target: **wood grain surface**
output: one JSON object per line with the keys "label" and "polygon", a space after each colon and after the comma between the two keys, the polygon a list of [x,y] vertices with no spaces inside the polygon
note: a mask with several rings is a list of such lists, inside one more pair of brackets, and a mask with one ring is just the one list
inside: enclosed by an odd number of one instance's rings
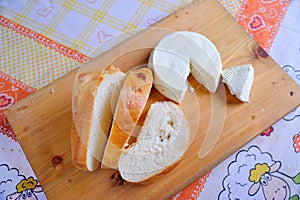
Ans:
{"label": "wood grain surface", "polygon": [[[166,199],[177,193],[193,181],[225,159],[298,105],[300,101],[300,87],[269,57],[263,58],[257,54],[258,46],[216,0],[197,0],[185,8],[173,14],[153,26],[177,30],[186,30],[198,32],[204,35],[214,42],[221,55],[224,69],[239,64],[252,63],[255,71],[255,77],[250,99],[252,104],[240,103],[234,96],[230,95],[227,88],[221,83],[216,94],[212,95],[202,86],[196,83],[193,77],[189,77],[189,82],[195,89],[194,93],[188,92],[182,104],[183,110],[191,124],[194,138],[182,161],[172,170],[164,174],[152,182],[145,185],[137,185],[116,180],[113,176],[116,170],[103,170],[99,169],[94,172],[84,172],[77,169],[72,165],[70,146],[70,133],[72,118],[72,92],[77,70],[71,72],[30,96],[10,107],[5,113],[28,159],[49,199]],[[169,34],[170,30],[154,28],[145,30],[114,48],[85,64],[85,69],[97,69],[101,66],[111,63],[125,71],[137,66],[147,63],[150,51],[164,35]],[[199,157],[199,151],[205,135],[221,130],[221,135],[215,147],[208,155],[201,159]],[[166,99],[153,89],[147,108],[151,102]],[[225,105],[225,110],[219,109],[221,104]]]}

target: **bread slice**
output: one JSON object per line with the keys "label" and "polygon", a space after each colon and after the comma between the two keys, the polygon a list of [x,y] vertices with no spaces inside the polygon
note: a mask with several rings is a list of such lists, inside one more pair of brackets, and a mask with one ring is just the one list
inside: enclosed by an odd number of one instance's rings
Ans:
{"label": "bread slice", "polygon": [[75,84],[76,89],[74,90],[73,107],[73,124],[71,134],[71,146],[73,163],[77,168],[88,171],[93,171],[98,168],[103,155],[104,150],[112,120],[115,107],[119,94],[120,89],[126,76],[126,74],[122,72],[117,68],[111,65],[103,70],[101,74],[97,73],[83,73],[79,75]]}
{"label": "bread slice", "polygon": [[143,126],[136,142],[126,149],[124,151],[121,156],[118,166],[118,168],[123,179],[127,181],[136,183],[143,182],[169,169],[181,160],[189,145],[190,131],[188,122],[178,105],[170,101],[158,102],[152,104],[148,112]]}
{"label": "bread slice", "polygon": [[123,149],[132,134],[137,123],[142,113],[147,101],[152,87],[153,81],[152,71],[147,68],[142,68],[137,70],[131,71],[127,77],[121,89],[115,113],[113,122],[106,147],[104,153],[101,165],[102,168],[117,168],[119,159]]}

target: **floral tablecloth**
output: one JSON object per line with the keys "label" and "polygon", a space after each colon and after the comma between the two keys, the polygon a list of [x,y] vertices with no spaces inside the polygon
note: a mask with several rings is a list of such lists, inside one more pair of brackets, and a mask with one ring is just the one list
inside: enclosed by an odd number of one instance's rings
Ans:
{"label": "floral tablecloth", "polygon": [[[7,108],[16,102],[55,80],[95,56],[92,50],[123,32],[130,33],[129,36],[158,21],[164,17],[188,4],[191,0],[43,0],[37,1],[21,0],[0,0],[1,51],[0,58],[1,63],[0,76],[0,199],[46,199],[44,192],[26,158],[3,112]],[[237,152],[199,179],[173,197],[173,199],[288,199],[298,200],[300,195],[300,106],[279,121]],[[300,84],[300,0],[218,0],[240,24],[260,45],[296,82]]]}

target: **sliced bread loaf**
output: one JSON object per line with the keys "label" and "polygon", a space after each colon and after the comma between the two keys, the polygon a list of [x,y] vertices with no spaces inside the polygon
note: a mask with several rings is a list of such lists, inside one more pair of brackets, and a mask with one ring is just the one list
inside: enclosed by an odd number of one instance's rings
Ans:
{"label": "sliced bread loaf", "polygon": [[136,142],[126,149],[124,149],[119,161],[118,168],[123,179],[127,181],[136,183],[145,181],[157,175],[170,168],[175,164],[180,161],[187,149],[189,144],[190,132],[189,124],[179,106],[172,102],[168,101],[164,102],[159,102],[152,104],[148,112],[143,126]]}
{"label": "sliced bread loaf", "polygon": [[103,70],[101,74],[87,73],[79,74],[75,85],[76,89],[74,93],[73,104],[74,113],[73,124],[71,134],[71,146],[73,163],[78,168],[83,170],[92,171],[98,168],[102,158],[112,120],[115,107],[119,94],[120,89],[126,76],[126,74],[122,72],[117,68],[111,65]]}
{"label": "sliced bread loaf", "polygon": [[137,123],[143,111],[151,91],[153,80],[152,72],[147,68],[143,68],[131,71],[128,75],[121,89],[114,116],[113,122],[109,136],[109,138],[105,148],[104,155],[101,164],[101,168],[117,168],[119,159],[123,149],[132,134]]}

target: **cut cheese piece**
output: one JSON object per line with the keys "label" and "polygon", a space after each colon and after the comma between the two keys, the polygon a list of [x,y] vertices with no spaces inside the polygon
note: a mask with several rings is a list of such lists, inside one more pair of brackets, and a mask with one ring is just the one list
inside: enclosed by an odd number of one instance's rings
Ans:
{"label": "cut cheese piece", "polygon": [[196,56],[191,56],[191,72],[193,76],[199,83],[204,85],[209,91],[213,93],[216,92],[219,82],[222,69],[222,64],[220,55],[217,49],[213,43],[208,39],[202,35],[194,32],[183,31],[179,33],[181,33],[195,42],[201,49],[195,51]]}
{"label": "cut cheese piece", "polygon": [[187,78],[190,72],[190,68],[192,74],[198,82],[202,84],[211,92],[215,92],[218,86],[222,69],[221,58],[216,48],[212,42],[204,36],[197,33],[185,31],[178,32],[175,32],[164,37],[153,50],[149,59],[149,67],[154,71],[154,85],[157,90],[167,97],[177,102],[181,102],[188,87],[187,84]]}
{"label": "cut cheese piece", "polygon": [[118,166],[121,175],[124,180],[131,182],[142,182],[153,177],[168,169],[178,162],[179,162],[188,148],[190,136],[190,130],[188,122],[186,119],[179,106],[169,100],[165,102],[157,102],[151,105],[142,128],[136,142],[123,151]]}
{"label": "cut cheese piece", "polygon": [[225,70],[222,73],[223,81],[228,87],[230,91],[230,93],[237,96],[237,98],[244,102],[250,102],[249,99],[251,88],[253,83],[254,75],[254,70],[251,64],[245,64],[247,65],[242,65],[233,67]]}
{"label": "cut cheese piece", "polygon": [[154,87],[162,94],[172,100],[177,102],[181,102],[188,88],[187,79],[190,72],[190,64],[188,59],[180,55],[168,50],[156,48],[150,55],[148,67],[153,70],[154,78]]}

